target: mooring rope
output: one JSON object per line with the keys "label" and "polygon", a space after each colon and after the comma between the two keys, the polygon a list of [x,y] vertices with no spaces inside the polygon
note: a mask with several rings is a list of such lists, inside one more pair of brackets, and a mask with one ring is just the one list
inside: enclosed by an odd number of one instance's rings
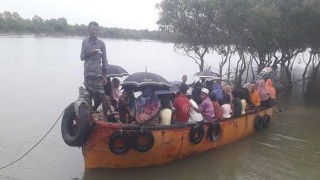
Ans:
{"label": "mooring rope", "polygon": [[42,138],[31,148],[29,150],[16,160],[2,167],[0,167],[0,171],[2,169],[4,169],[14,164],[19,161],[32,151],[35,147],[39,145],[42,141],[51,131],[55,126],[61,117],[65,110],[63,111],[62,112],[58,118],[54,123],[52,126]]}

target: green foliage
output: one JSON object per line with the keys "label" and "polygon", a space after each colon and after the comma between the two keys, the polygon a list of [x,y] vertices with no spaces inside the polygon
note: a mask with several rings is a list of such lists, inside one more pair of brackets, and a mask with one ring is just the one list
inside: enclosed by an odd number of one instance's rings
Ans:
{"label": "green foliage", "polygon": [[[235,48],[241,58],[245,58],[245,54],[250,55],[257,62],[258,70],[267,65],[275,64],[279,64],[286,69],[288,76],[292,72],[292,60],[297,54],[303,52],[308,48],[312,48],[313,52],[320,52],[320,0],[164,0],[157,5],[160,12],[160,17],[158,22],[160,29],[179,34],[182,39],[175,39],[176,47],[182,49],[188,53],[195,52],[195,56],[204,55],[196,52],[201,48],[206,48],[216,50],[226,56],[230,49]],[[199,66],[204,66],[202,62]],[[204,67],[199,68],[204,70]]]}
{"label": "green foliage", "polygon": [[192,0],[182,0],[178,1],[172,0],[164,0],[156,6],[160,11],[160,18],[158,22],[159,26],[162,31],[167,31],[178,35],[175,39],[175,46],[179,49],[183,49],[187,53],[193,52],[195,56],[194,60],[199,66],[200,71],[202,71],[204,67],[204,57],[206,53],[213,49],[214,45],[220,39],[216,35],[221,31],[217,24],[218,15],[216,7],[215,1],[210,1],[200,0],[196,1]]}
{"label": "green foliage", "polygon": [[[6,12],[0,13],[0,33],[32,33],[36,34],[57,35],[83,36],[87,36],[88,30],[86,25],[72,25],[68,24],[67,19],[63,18],[45,20],[40,17],[36,15],[31,18],[33,19],[25,19],[21,18],[17,12],[10,13],[12,12],[4,11]],[[135,30],[116,28],[111,28],[101,27],[100,30],[101,30],[100,35],[102,37],[122,39],[145,39],[165,41],[172,41],[173,37],[171,33],[157,31],[139,30]]]}

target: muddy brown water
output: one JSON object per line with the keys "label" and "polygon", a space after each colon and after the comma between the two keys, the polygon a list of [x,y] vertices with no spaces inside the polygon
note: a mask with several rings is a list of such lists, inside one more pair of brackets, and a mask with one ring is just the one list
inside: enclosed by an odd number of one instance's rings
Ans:
{"label": "muddy brown water", "polygon": [[[320,130],[320,103],[308,105],[294,95],[290,100],[280,100],[281,114],[276,107],[270,129],[255,134],[225,147],[163,165],[145,168],[123,169],[105,169],[85,170],[81,149],[67,146],[62,140],[60,132],[60,122],[55,126],[50,134],[35,148],[26,156],[9,167],[0,170],[0,180],[70,180],[76,179],[89,180],[110,179],[114,180],[125,179],[169,179],[197,180],[226,179],[320,179]],[[0,36],[0,46],[2,50],[0,54],[0,80],[1,84],[0,93],[0,168],[14,161],[30,149],[51,127],[66,106],[77,98],[77,88],[82,84],[83,64],[79,58],[81,38],[63,38],[19,36]],[[187,74],[190,82],[193,74],[198,69],[193,62],[173,52],[172,48],[173,44],[150,41],[135,41],[105,40],[110,64],[117,64],[123,66],[129,73],[144,71],[147,65],[148,71],[160,74],[171,81],[180,80],[183,74]]]}

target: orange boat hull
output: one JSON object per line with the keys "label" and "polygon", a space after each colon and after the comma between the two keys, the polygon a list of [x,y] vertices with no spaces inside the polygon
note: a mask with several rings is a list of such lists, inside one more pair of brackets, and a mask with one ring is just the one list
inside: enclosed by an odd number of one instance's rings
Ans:
{"label": "orange boat hull", "polygon": [[125,128],[125,126],[130,126],[117,123],[111,123],[98,121],[94,123],[89,139],[83,147],[83,151],[85,166],[87,168],[120,168],[143,167],[162,164],[178,159],[189,156],[194,154],[198,154],[211,149],[216,149],[246,137],[252,134],[256,131],[254,125],[255,117],[258,115],[262,116],[267,115],[272,115],[273,108],[260,110],[259,112],[250,112],[240,117],[228,119],[219,122],[221,129],[221,137],[215,142],[211,141],[207,135],[209,124],[204,124],[203,126],[206,134],[199,144],[194,144],[190,142],[189,135],[192,127],[153,129],[150,127],[152,134],[154,137],[154,143],[151,149],[146,152],[139,152],[132,148],[129,149],[125,154],[117,155],[111,152],[108,145],[110,136],[115,132]]}

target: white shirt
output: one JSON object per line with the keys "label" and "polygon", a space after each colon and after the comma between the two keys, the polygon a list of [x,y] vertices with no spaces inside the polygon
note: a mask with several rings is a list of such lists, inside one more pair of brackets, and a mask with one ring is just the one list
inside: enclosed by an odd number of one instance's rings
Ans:
{"label": "white shirt", "polygon": [[231,116],[232,111],[231,106],[230,104],[224,104],[220,107],[223,109],[223,117],[226,118],[230,118]]}
{"label": "white shirt", "polygon": [[191,123],[193,123],[198,122],[203,120],[203,116],[194,109],[193,110],[192,106],[198,108],[198,106],[194,100],[192,99],[189,100],[189,102],[193,105],[191,106],[190,107],[190,114],[188,122]]}
{"label": "white shirt", "polygon": [[170,125],[171,123],[172,110],[170,109],[162,109],[160,112],[160,121],[159,125]]}
{"label": "white shirt", "polygon": [[245,99],[241,99],[242,109],[241,114],[244,115],[245,114],[246,104],[246,100]]}

